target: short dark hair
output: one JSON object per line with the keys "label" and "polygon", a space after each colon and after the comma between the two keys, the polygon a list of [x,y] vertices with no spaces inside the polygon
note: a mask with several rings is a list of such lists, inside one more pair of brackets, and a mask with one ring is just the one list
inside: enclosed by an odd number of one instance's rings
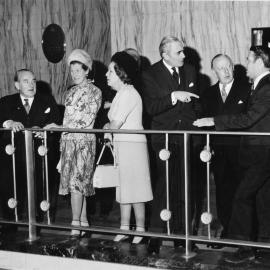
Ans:
{"label": "short dark hair", "polygon": [[25,68],[23,69],[17,70],[15,73],[14,78],[14,82],[19,82],[21,73],[25,72],[29,72],[33,74],[34,76],[34,73],[30,70]]}
{"label": "short dark hair", "polygon": [[211,67],[213,70],[213,65],[215,60],[220,57],[222,56],[228,59],[232,66],[234,66],[232,59],[226,54],[220,54],[222,53],[215,55],[211,61]]}
{"label": "short dark hair", "polygon": [[250,51],[254,52],[255,58],[255,60],[259,58],[263,61],[264,65],[266,68],[270,68],[270,48],[265,46],[251,46],[250,49]]}
{"label": "short dark hair", "polygon": [[90,68],[86,65],[79,61],[78,61],[74,60],[76,61],[71,61],[69,65],[78,64],[80,64],[81,65],[83,70],[87,71],[89,69],[90,71]]}
{"label": "short dark hair", "polygon": [[121,68],[115,61],[114,64],[114,68],[115,72],[120,79],[123,83],[132,84],[133,84],[133,83],[132,79],[128,77],[127,73],[125,72],[123,68]]}

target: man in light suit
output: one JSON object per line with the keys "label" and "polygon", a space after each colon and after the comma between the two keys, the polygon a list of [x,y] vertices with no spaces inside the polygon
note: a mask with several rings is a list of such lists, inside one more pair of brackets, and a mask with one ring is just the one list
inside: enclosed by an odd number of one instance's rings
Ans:
{"label": "man in light suit", "polygon": [[[228,226],[231,214],[233,198],[238,184],[238,171],[239,167],[238,160],[238,152],[240,140],[240,136],[219,136],[210,136],[210,141],[212,149],[214,153],[211,163],[212,171],[213,171],[216,188],[216,205],[218,218],[223,228],[221,235],[222,238],[226,238],[227,234]],[[205,91],[201,97],[201,102],[204,116],[206,117],[224,114],[233,114],[245,112],[247,105],[247,101],[250,94],[250,88],[249,84],[236,79],[234,79],[234,66],[230,56],[223,54],[218,54],[211,60],[211,66],[218,79],[218,82]],[[221,245],[213,244],[212,247],[217,248],[222,247]]]}
{"label": "man in light suit", "polygon": [[[241,139],[239,153],[240,177],[240,182],[235,195],[231,218],[228,230],[228,238],[243,240],[252,240],[265,241],[269,242],[270,238],[270,166],[270,136],[260,136],[253,135],[249,136],[243,136]],[[250,49],[247,60],[247,76],[253,80],[253,88],[248,103],[246,112],[228,115],[219,115],[214,117],[198,119],[193,124],[198,127],[207,126],[215,126],[216,130],[241,130],[251,132],[270,132],[270,51],[269,47],[253,46]],[[225,259],[229,262],[239,263],[250,260],[255,258],[253,251],[249,248],[239,248],[238,252]]]}
{"label": "man in light suit", "polygon": [[[57,105],[54,99],[51,95],[44,95],[38,92],[36,88],[36,80],[33,72],[27,69],[23,69],[16,72],[14,79],[16,88],[18,93],[0,98],[0,126],[6,128],[12,129],[15,133],[14,139],[15,143],[16,171],[18,206],[18,214],[21,219],[27,200],[26,168],[25,155],[25,150],[24,135],[22,131],[23,128],[42,127],[50,123],[59,122],[60,117]],[[13,219],[13,210],[8,209],[7,200],[13,196],[12,159],[5,152],[5,146],[11,143],[10,131],[1,131],[0,154],[1,167],[0,171],[1,199],[1,203],[4,219]],[[37,147],[42,144],[40,138],[34,139],[35,153],[35,167],[36,177],[35,181],[38,204],[38,209],[40,201],[44,199],[42,194],[44,189],[42,182],[42,157],[37,154]],[[49,152],[48,158],[49,164],[49,176],[52,182],[51,183],[55,182],[54,174],[55,164],[54,142],[53,136],[49,136],[48,142]]]}
{"label": "man in light suit", "polygon": [[[196,94],[196,73],[194,68],[190,65],[184,64],[184,45],[178,38],[171,36],[167,36],[162,39],[159,48],[160,55],[162,59],[158,62],[154,64],[142,74],[142,94],[146,109],[151,118],[151,128],[155,130],[184,130],[193,129],[192,123],[196,117],[194,99],[199,98]],[[183,152],[183,135],[169,135],[169,150],[171,153],[169,160],[169,173],[170,185],[169,189],[170,195],[170,209],[172,212],[172,218],[170,221],[172,232],[183,232],[184,226],[184,201],[183,192],[184,188],[183,173],[183,161],[184,157]],[[165,162],[159,158],[159,153],[161,149],[165,148],[165,136],[161,134],[153,134],[151,139],[153,148],[156,156],[156,175],[152,177],[154,197],[152,204],[152,208],[150,220],[150,230],[155,231],[164,232],[165,222],[160,219],[160,211],[166,208],[166,175]],[[159,253],[160,240],[153,238],[149,241],[148,251]]]}

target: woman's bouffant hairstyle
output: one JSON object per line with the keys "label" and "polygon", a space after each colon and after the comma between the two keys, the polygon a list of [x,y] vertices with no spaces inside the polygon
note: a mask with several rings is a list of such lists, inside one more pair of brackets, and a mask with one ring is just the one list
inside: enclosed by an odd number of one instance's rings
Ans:
{"label": "woman's bouffant hairstyle", "polygon": [[113,55],[111,59],[112,62],[114,62],[114,68],[117,75],[120,79],[123,82],[127,84],[134,84],[135,81],[138,74],[138,65],[135,59],[127,53],[124,51],[120,52],[118,52]]}

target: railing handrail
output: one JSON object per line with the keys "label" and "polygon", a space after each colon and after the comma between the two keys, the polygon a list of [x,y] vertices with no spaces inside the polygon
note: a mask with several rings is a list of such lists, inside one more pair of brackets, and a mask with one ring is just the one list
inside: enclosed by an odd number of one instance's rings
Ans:
{"label": "railing handrail", "polygon": [[[74,129],[66,128],[53,128],[49,129],[37,128],[25,128],[21,130],[24,131],[26,130],[31,131],[38,131],[45,132],[43,131],[52,132],[58,132],[81,133],[117,133],[122,134],[120,133],[127,134],[187,134],[208,135],[206,134],[213,135],[232,135],[241,136],[245,135],[252,136],[270,136],[270,131],[268,132],[251,132],[229,131],[206,131],[202,130],[198,131],[190,130],[161,130],[143,129],[137,130],[139,129],[78,129],[72,128]],[[0,131],[5,130],[11,130],[13,129],[4,128],[0,128]]]}

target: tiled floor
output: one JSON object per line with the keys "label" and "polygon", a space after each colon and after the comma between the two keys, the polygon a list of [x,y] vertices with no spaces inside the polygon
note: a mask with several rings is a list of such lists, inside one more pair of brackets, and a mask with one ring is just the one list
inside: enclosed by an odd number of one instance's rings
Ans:
{"label": "tiled floor", "polygon": [[[202,244],[197,244],[196,256],[188,260],[183,258],[184,252],[184,248],[173,248],[172,242],[168,241],[163,241],[163,245],[158,255],[148,254],[146,244],[132,244],[130,240],[118,243],[112,241],[114,235],[94,234],[88,237],[73,239],[69,237],[69,231],[41,229],[41,234],[39,239],[33,242],[27,241],[28,236],[26,227],[20,227],[16,233],[10,233],[0,234],[0,250],[18,251],[23,253],[40,254],[54,256],[77,258],[82,258],[87,260],[96,261],[112,262],[130,265],[145,266],[166,269],[203,269],[236,270],[240,269],[251,270],[249,269],[263,270],[270,269],[270,252],[261,252],[257,258],[251,262],[237,265],[233,264],[229,264],[224,261],[224,257],[236,250],[232,248],[225,248],[221,250],[215,250],[208,248]],[[119,228],[120,220],[119,205],[114,202],[111,210],[107,215],[103,215],[100,210],[100,203],[98,202],[94,208],[93,204],[91,210],[89,217],[93,226],[109,226],[115,228]],[[71,220],[71,209],[68,197],[59,196],[57,204],[57,209],[55,223],[70,224]],[[199,235],[206,235],[207,231],[207,226],[200,224],[199,229]],[[212,225],[211,234],[217,236],[219,227],[218,223]],[[212,197],[211,206],[215,204]],[[214,206],[212,212],[215,213]]]}
{"label": "tiled floor", "polygon": [[0,239],[0,250],[6,250],[26,253],[75,258],[81,258],[93,261],[99,261],[124,264],[166,269],[204,269],[235,270],[241,269],[250,270],[250,269],[263,270],[270,269],[270,253],[266,253],[262,256],[251,262],[237,265],[229,264],[224,261],[224,256],[228,255],[233,250],[229,250],[216,251],[207,249],[201,245],[195,256],[187,261],[181,256],[185,253],[183,248],[174,248],[171,246],[162,246],[159,255],[149,255],[147,252],[147,244],[133,244],[128,241],[117,243],[113,242],[109,237],[104,238],[100,235],[92,235],[92,237],[78,238],[70,238],[69,234],[57,233],[53,231],[43,230],[39,239],[33,242],[27,241],[27,231],[23,229],[19,229],[17,233],[1,234]]}

